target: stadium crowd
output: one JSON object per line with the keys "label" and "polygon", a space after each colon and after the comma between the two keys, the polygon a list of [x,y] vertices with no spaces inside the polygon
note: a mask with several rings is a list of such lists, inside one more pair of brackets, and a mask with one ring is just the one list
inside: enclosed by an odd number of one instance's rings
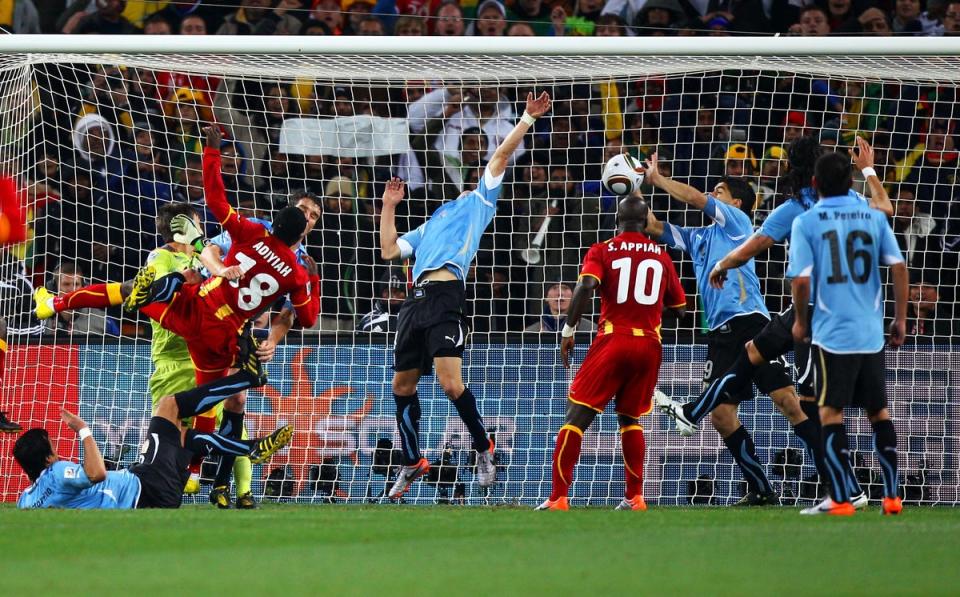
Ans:
{"label": "stadium crowd", "polygon": [[[25,182],[33,199],[33,241],[7,254],[3,288],[18,288],[26,282],[59,290],[66,283],[130,279],[159,241],[154,220],[159,203],[184,200],[204,211],[200,159],[203,126],[216,122],[224,130],[223,167],[231,202],[244,214],[267,218],[295,192],[309,191],[321,199],[324,213],[306,244],[321,268],[323,307],[317,331],[385,331],[405,288],[396,281],[407,274],[380,261],[375,230],[383,185],[392,175],[405,179],[409,194],[398,215],[400,231],[413,229],[442,202],[475,184],[494,148],[516,120],[527,86],[464,86],[454,82],[407,80],[395,84],[254,78],[238,79],[119,66],[38,65],[34,137],[37,149]],[[642,160],[658,150],[664,173],[707,192],[724,176],[746,176],[757,195],[756,226],[781,201],[777,180],[786,172],[788,143],[808,134],[843,152],[859,134],[875,145],[878,166],[896,206],[895,229],[909,262],[916,301],[911,301],[914,340],[949,342],[956,295],[960,220],[953,194],[960,152],[956,148],[956,89],[952,86],[834,79],[738,71],[553,85],[554,109],[526,139],[508,170],[504,195],[468,283],[476,332],[554,331],[563,325],[557,310],[587,248],[614,228],[615,199],[600,184],[602,164],[625,150]],[[960,3],[912,0],[880,1],[580,0],[574,3],[519,0],[507,5],[500,2],[323,0],[316,1],[158,2],[16,0],[0,22],[16,32],[274,35],[722,35],[738,33],[917,35],[952,35],[960,30]],[[292,119],[346,120],[356,116],[406,120],[408,151],[367,157],[295,154],[280,137]],[[11,330],[143,334],[147,326],[123,319],[118,312],[39,325],[16,320]],[[776,247],[757,264],[770,309],[778,311],[788,303],[784,247]],[[667,196],[645,187],[655,213],[679,225],[701,224],[700,212],[676,207]],[[691,266],[675,255],[689,295],[696,293]],[[216,220],[204,212],[208,235],[219,232]],[[3,310],[28,316],[28,304]],[[696,330],[699,322],[688,319],[679,329]]]}

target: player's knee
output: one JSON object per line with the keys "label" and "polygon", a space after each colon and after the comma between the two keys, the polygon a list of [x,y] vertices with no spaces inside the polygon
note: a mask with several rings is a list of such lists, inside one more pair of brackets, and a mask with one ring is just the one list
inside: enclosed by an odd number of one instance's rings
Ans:
{"label": "player's knee", "polygon": [[819,412],[822,425],[843,424],[843,410],[827,406],[821,406]]}
{"label": "player's knee", "polygon": [[889,412],[887,408],[883,408],[872,412],[868,411],[867,414],[869,422],[872,424],[891,419]]}
{"label": "player's knee", "polygon": [[584,432],[590,426],[596,415],[596,411],[582,405],[573,403],[569,403],[566,417],[565,424],[574,426]]}
{"label": "player's knee", "polygon": [[771,399],[780,412],[792,422],[796,418],[801,418],[803,414],[797,394],[792,385],[772,391],[770,394]]}
{"label": "player's knee", "polygon": [[178,420],[178,409],[175,396],[171,395],[161,397],[157,403],[154,415],[160,417],[170,420]]}
{"label": "player's knee", "polygon": [[617,417],[619,426],[621,429],[626,428],[631,426],[640,425],[639,419],[618,413]]}
{"label": "player's knee", "polygon": [[395,375],[392,381],[392,392],[398,396],[410,396],[417,392],[417,381],[414,379],[410,379],[404,376]]}
{"label": "player's knee", "polygon": [[235,412],[240,413],[244,412],[246,400],[246,392],[241,392],[241,393],[232,395],[224,401],[224,409],[230,412]]}
{"label": "player's knee", "polygon": [[740,422],[737,416],[735,407],[732,405],[721,405],[714,410],[710,414],[711,421],[715,429],[725,438],[739,428]]}
{"label": "player's knee", "polygon": [[752,340],[747,342],[746,347],[747,354],[750,361],[754,366],[759,366],[763,364],[765,360],[763,356],[757,348]]}
{"label": "player's knee", "polygon": [[455,400],[459,398],[463,393],[465,389],[465,386],[461,378],[454,376],[441,376],[438,380],[439,384],[448,398]]}

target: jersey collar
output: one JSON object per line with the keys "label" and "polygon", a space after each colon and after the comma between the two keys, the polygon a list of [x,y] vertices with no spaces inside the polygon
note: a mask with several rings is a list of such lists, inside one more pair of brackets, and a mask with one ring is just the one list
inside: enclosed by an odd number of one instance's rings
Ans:
{"label": "jersey collar", "polygon": [[852,197],[849,195],[843,195],[841,196],[825,197],[820,199],[819,203],[826,207],[836,207],[855,204],[859,203],[856,198]]}

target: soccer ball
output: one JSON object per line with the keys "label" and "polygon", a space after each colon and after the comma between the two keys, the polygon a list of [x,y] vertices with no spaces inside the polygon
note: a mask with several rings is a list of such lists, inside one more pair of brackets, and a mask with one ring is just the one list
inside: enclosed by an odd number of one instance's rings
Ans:
{"label": "soccer ball", "polygon": [[602,175],[602,182],[605,188],[611,193],[618,196],[627,195],[637,190],[643,182],[644,176],[644,170],[636,159],[627,153],[623,153],[613,157],[605,164]]}

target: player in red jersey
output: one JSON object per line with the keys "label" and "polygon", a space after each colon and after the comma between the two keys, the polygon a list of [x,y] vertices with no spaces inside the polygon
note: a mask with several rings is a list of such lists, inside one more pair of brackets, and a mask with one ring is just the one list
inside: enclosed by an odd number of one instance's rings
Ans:
{"label": "player in red jersey", "polygon": [[639,417],[650,412],[661,360],[661,322],[664,305],[681,318],[685,312],[686,298],[674,265],[664,247],[645,236],[648,208],[639,193],[620,200],[617,213],[618,235],[609,240],[595,244],[587,252],[562,333],[561,352],[564,366],[569,368],[576,327],[596,288],[600,288],[601,316],[597,336],[570,387],[566,420],[557,437],[552,466],[552,494],[537,510],[567,510],[569,488],[580,452],[583,434],[595,418],[613,398],[618,418],[625,469],[626,496],[616,509],[646,510],[642,493],[645,444]]}

